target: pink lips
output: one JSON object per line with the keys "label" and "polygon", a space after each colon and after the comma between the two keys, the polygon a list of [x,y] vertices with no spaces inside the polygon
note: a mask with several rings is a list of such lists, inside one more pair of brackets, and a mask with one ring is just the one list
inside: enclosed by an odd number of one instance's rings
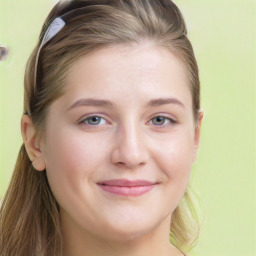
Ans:
{"label": "pink lips", "polygon": [[143,194],[151,190],[157,183],[155,183],[143,180],[132,180],[134,181],[129,180],[117,179],[115,180],[108,180],[101,182],[96,185],[98,185],[105,191],[115,194],[123,196],[138,196]]}

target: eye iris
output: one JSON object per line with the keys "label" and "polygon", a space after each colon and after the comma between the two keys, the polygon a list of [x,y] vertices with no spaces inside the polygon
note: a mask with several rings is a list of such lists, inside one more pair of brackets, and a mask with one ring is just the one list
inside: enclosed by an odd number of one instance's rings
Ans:
{"label": "eye iris", "polygon": [[100,123],[101,119],[101,118],[97,116],[93,116],[93,117],[88,118],[87,122],[92,125],[96,125]]}
{"label": "eye iris", "polygon": [[165,120],[165,117],[159,116],[154,118],[153,119],[153,123],[157,125],[161,125],[164,124]]}

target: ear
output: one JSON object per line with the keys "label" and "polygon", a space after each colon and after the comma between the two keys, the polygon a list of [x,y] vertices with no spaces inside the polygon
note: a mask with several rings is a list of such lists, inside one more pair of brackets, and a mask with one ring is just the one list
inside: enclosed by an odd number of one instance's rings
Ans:
{"label": "ear", "polygon": [[33,166],[37,171],[41,171],[45,170],[46,167],[44,158],[40,148],[41,148],[40,141],[38,137],[36,135],[36,131],[32,122],[31,118],[27,115],[24,114],[21,120],[21,130],[23,139],[27,153],[31,161]]}
{"label": "ear", "polygon": [[193,162],[195,162],[197,158],[198,150],[200,142],[201,132],[201,126],[204,115],[204,113],[200,111],[198,115],[198,117],[195,129],[194,140],[194,151]]}

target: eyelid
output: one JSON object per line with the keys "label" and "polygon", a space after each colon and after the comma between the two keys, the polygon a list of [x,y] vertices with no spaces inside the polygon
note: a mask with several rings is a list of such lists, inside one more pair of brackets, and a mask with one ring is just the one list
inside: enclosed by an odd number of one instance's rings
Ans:
{"label": "eyelid", "polygon": [[[106,114],[102,113],[91,113],[86,115],[85,115],[78,120],[78,123],[90,126],[98,126],[107,125],[111,123],[111,122],[107,116],[106,118]],[[163,117],[170,120],[171,121],[167,124],[161,125],[156,125],[152,124],[153,126],[161,128],[168,126],[172,126],[178,123],[178,122],[177,118],[173,117],[174,116],[166,113],[158,113],[153,115],[152,115],[147,123],[146,121],[147,126],[152,120],[153,119],[157,117]],[[95,116],[104,119],[106,122],[106,124],[98,125],[92,125],[84,123],[85,120]]]}
{"label": "eyelid", "polygon": [[[85,125],[92,126],[94,125],[86,124],[84,122],[85,120],[90,118],[93,117],[99,117],[103,119],[108,123],[110,123],[109,119],[107,118],[106,117],[104,114],[100,113],[90,113],[92,114],[88,114],[80,118],[78,121],[79,124],[83,124]],[[97,126],[96,124],[95,126]]]}
{"label": "eyelid", "polygon": [[153,126],[161,128],[161,127],[172,126],[178,123],[178,122],[177,118],[176,118],[169,114],[164,113],[160,113],[156,114],[150,118],[150,120],[146,123],[149,124],[149,122],[153,121],[151,120],[157,117],[163,117],[169,120],[171,121],[167,124],[161,125],[154,125],[153,123]]}

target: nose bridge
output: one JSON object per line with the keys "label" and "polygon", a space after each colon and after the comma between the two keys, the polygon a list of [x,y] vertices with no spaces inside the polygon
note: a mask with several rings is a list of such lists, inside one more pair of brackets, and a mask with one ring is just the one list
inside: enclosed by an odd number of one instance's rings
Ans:
{"label": "nose bridge", "polygon": [[146,142],[142,127],[133,120],[127,120],[124,124],[120,125],[117,131],[116,137],[115,148],[113,154],[113,159],[115,163],[126,167],[133,168],[137,166],[142,165],[146,163],[148,159],[148,155]]}

